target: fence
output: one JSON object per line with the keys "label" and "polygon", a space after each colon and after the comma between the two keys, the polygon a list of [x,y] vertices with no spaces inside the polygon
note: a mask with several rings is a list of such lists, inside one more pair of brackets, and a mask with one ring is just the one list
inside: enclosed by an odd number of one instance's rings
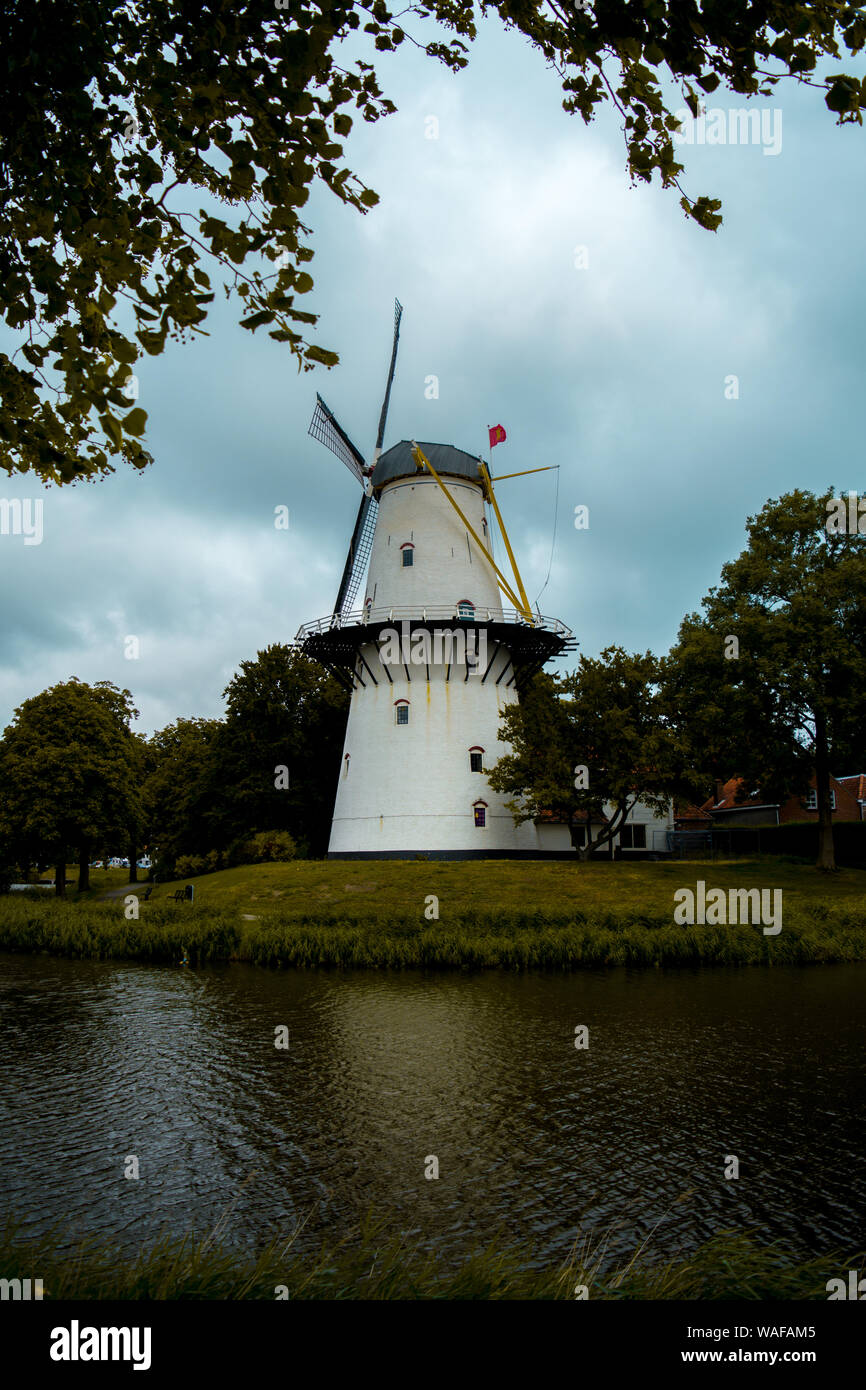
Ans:
{"label": "fence", "polygon": [[[813,861],[818,855],[818,825],[813,822],[792,822],[782,825],[711,827],[706,832],[668,832],[668,852],[678,858],[699,857],[750,857],[756,855],[788,855]],[[866,821],[839,821],[833,823],[834,846],[837,863],[844,866],[866,866]]]}

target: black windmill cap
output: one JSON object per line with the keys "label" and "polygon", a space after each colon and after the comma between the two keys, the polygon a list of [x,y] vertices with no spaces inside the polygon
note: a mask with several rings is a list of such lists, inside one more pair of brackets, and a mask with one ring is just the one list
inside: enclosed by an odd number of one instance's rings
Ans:
{"label": "black windmill cap", "polygon": [[[480,483],[479,457],[448,444],[418,441],[420,447],[437,473],[471,479],[475,483]],[[372,475],[372,484],[375,490],[395,479],[406,477],[417,477],[418,473],[412,451],[414,446],[411,441],[403,440],[381,454]]]}

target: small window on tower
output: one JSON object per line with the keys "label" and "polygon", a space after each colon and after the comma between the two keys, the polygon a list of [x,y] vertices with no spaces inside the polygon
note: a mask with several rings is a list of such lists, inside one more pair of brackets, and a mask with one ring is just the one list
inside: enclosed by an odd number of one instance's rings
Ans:
{"label": "small window on tower", "polygon": [[487,807],[485,802],[476,802],[473,807],[474,817],[474,823],[477,828],[486,828],[486,811]]}
{"label": "small window on tower", "polygon": [[410,543],[406,543],[401,547],[402,563],[402,567],[412,567],[414,563],[414,546]]}
{"label": "small window on tower", "polygon": [[460,620],[473,620],[475,616],[475,608],[473,603],[469,599],[458,600],[457,609],[457,615]]}
{"label": "small window on tower", "polygon": [[474,773],[483,773],[483,749],[477,747],[470,749],[470,770]]}
{"label": "small window on tower", "polygon": [[396,703],[395,707],[396,711],[396,723],[399,725],[406,725],[409,721],[409,703],[406,701],[401,701]]}
{"label": "small window on tower", "polygon": [[344,764],[343,773],[344,777],[348,776],[350,764],[350,754],[346,754],[344,758]]}

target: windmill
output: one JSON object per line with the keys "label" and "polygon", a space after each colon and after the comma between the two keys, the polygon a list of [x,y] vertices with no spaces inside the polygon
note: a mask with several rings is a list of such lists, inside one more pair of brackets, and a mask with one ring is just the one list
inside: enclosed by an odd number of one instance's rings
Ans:
{"label": "windmill", "polygon": [[[403,439],[382,452],[390,397],[395,371],[402,307],[395,301],[393,345],[372,463],[368,463],[319,395],[309,432],[349,468],[363,491],[333,612],[303,626],[295,636],[300,651],[326,668],[351,693],[328,857],[494,857],[538,854],[542,833],[532,824],[515,825],[504,796],[490,788],[483,773],[508,749],[499,732],[503,712],[546,661],[577,644],[563,623],[532,611],[494,494],[494,480],[480,457],[450,444]],[[494,557],[488,507],[499,524],[514,576],[510,581]],[[352,608],[366,573],[365,599],[359,610]]]}
{"label": "windmill", "polygon": [[364,491],[359,507],[333,612],[341,622],[351,611],[370,556],[379,505],[373,491],[371,479],[382,450],[392,385],[395,373],[401,319],[403,310],[399,300],[395,299],[393,341],[384,399],[382,404],[372,465],[368,465],[321,396],[317,392],[317,402],[308,433],[324,445],[345,464],[361,484]]}

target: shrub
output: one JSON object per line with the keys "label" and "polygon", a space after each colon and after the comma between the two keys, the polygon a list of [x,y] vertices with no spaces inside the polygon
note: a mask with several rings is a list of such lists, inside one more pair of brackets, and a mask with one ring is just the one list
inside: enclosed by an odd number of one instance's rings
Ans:
{"label": "shrub", "polygon": [[183,855],[177,858],[174,875],[177,878],[188,878],[198,876],[208,871],[206,859],[200,856]]}
{"label": "shrub", "polygon": [[297,856],[297,847],[293,838],[286,830],[272,830],[258,833],[242,846],[243,862],[248,863],[277,862],[289,862]]}

